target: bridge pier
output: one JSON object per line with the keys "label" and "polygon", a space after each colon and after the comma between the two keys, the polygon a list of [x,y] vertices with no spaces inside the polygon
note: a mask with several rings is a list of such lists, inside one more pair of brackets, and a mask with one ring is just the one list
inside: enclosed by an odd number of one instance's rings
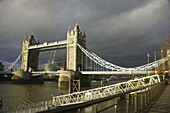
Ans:
{"label": "bridge pier", "polygon": [[14,74],[11,79],[12,81],[12,83],[17,84],[43,84],[44,82],[42,76],[35,77],[30,74],[32,73],[24,71],[24,69],[18,69],[18,70],[14,72]]}
{"label": "bridge pier", "polygon": [[18,69],[18,70],[14,72],[14,77],[13,75],[12,80],[21,80],[19,79],[29,80],[30,78],[30,73],[28,72],[26,72],[22,69]]}
{"label": "bridge pier", "polygon": [[79,72],[71,71],[66,71],[62,70],[61,72],[60,70],[60,76],[58,80],[58,88],[63,88],[61,89],[65,88],[63,89],[68,89],[69,93],[73,92],[73,89],[81,91],[80,90],[80,81],[78,80],[80,80],[79,76]]}
{"label": "bridge pier", "polygon": [[63,88],[68,89],[69,93],[73,92],[80,91],[80,86],[82,87],[86,87],[90,86],[90,81],[88,76],[83,76],[79,73],[81,72],[75,71],[66,71],[62,70],[61,72],[60,70],[60,76],[58,80],[58,88]]}

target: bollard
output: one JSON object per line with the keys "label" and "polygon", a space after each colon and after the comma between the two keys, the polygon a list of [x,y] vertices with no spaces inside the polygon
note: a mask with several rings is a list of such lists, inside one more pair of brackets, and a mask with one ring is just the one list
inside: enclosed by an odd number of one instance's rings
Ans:
{"label": "bollard", "polygon": [[48,104],[48,101],[45,101],[45,106],[49,105]]}
{"label": "bollard", "polygon": [[126,113],[129,113],[129,94],[126,94]]}
{"label": "bollard", "polygon": [[149,103],[150,99],[150,91],[148,86],[148,92],[147,90],[148,98],[147,102],[148,101],[147,103]]}
{"label": "bollard", "polygon": [[2,99],[0,99],[0,109],[2,106]]}
{"label": "bollard", "polygon": [[154,98],[154,94],[155,86],[153,86],[152,93],[152,98]]}
{"label": "bollard", "polygon": [[137,92],[135,92],[134,95],[134,104],[135,112],[137,112]]}
{"label": "bollard", "polygon": [[[96,113],[97,113],[98,109],[98,102],[97,104],[93,104],[95,105],[93,106],[95,111],[93,112]],[[81,109],[80,112],[81,113]]]}
{"label": "bollard", "polygon": [[37,112],[37,105],[35,108],[35,112]]}
{"label": "bollard", "polygon": [[145,101],[145,105],[147,105],[147,97],[146,90],[145,88],[144,95]]}
{"label": "bollard", "polygon": [[140,109],[143,109],[143,93],[141,89],[140,98],[141,96],[140,101]]}
{"label": "bollard", "polygon": [[134,96],[135,95],[131,94],[131,104],[134,104],[133,100],[134,102]]}
{"label": "bollard", "polygon": [[33,113],[30,111],[32,111],[30,107],[29,109],[29,113]]}
{"label": "bollard", "polygon": [[152,101],[153,97],[153,87],[151,85],[150,92],[150,98]]}
{"label": "bollard", "polygon": [[26,110],[24,108],[23,113],[26,113]]}
{"label": "bollard", "polygon": [[116,113],[117,109],[117,102],[118,98],[114,98],[114,113]]}

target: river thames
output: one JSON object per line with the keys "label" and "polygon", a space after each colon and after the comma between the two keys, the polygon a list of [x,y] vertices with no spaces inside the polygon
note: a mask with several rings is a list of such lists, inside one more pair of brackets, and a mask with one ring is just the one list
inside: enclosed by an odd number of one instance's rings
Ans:
{"label": "river thames", "polygon": [[[68,93],[68,90],[64,89],[59,89],[58,86],[58,82],[56,81],[45,81],[44,84],[11,84],[11,82],[9,81],[7,82],[0,82],[0,98],[1,98],[3,102],[3,106],[4,107],[0,108],[0,113],[2,112],[5,113],[8,111],[12,111],[17,109],[21,109],[28,108],[31,106],[34,106],[39,105],[44,102],[47,101],[49,102],[52,101],[52,97],[51,94],[57,94],[61,93],[64,94]],[[92,81],[91,83],[91,87],[85,87],[81,88],[81,90],[92,89],[90,88],[100,87],[101,83],[100,81]],[[107,83],[109,84],[113,84],[119,82],[117,81],[111,81]]]}
{"label": "river thames", "polygon": [[57,82],[55,81],[47,81],[43,83],[45,84],[11,84],[10,82],[0,83],[0,98],[1,98],[3,102],[3,106],[0,110],[0,112],[5,112],[9,110],[18,109],[24,108],[32,105],[37,104],[42,101],[52,100],[52,98],[51,94],[62,93],[67,93],[67,91],[63,89],[58,89]]}

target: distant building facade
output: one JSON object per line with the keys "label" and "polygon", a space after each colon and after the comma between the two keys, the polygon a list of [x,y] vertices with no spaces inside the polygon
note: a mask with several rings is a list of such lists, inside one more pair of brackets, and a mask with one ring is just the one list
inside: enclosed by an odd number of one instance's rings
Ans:
{"label": "distant building facade", "polygon": [[58,70],[63,69],[65,69],[66,65],[66,62],[62,61],[59,59],[57,60],[56,61],[56,67]]}

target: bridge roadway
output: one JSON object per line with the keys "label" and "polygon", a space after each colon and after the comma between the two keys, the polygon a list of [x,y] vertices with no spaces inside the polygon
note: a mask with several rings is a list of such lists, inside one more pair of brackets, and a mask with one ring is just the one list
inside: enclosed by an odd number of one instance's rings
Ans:
{"label": "bridge roadway", "polygon": [[15,73],[13,72],[8,72],[0,71],[0,75],[7,75]]}
{"label": "bridge roadway", "polygon": [[[80,71],[80,73],[82,73],[84,75],[91,75],[89,74],[96,75],[126,75],[130,74],[139,75],[144,75],[148,74],[148,71]],[[153,74],[156,72],[154,71],[149,71],[149,74]]]}
{"label": "bridge roadway", "polygon": [[[139,74],[144,75],[148,74],[148,71],[80,71],[81,74],[86,75],[123,75],[134,74],[137,75],[135,74],[141,75]],[[59,71],[36,71],[30,72],[33,74],[59,74],[60,73],[60,69]],[[153,74],[156,72],[154,71],[149,71],[149,74]]]}
{"label": "bridge roadway", "polygon": [[[151,74],[155,74],[155,71],[148,71],[150,72],[146,71],[80,71],[81,74],[86,75],[130,75],[128,74],[132,75],[130,74],[139,75],[147,75],[148,73]],[[60,71],[60,70],[56,71],[36,71],[30,72],[34,75],[32,76],[37,76],[43,74],[55,74],[59,75]],[[168,71],[167,71],[164,73],[168,73]]]}
{"label": "bridge roadway", "polygon": [[[138,75],[144,75],[148,74],[148,71],[132,71],[134,72],[130,71],[119,71],[121,72],[117,71],[80,71],[81,74],[86,75],[127,75],[131,74]],[[35,71],[31,72],[33,76],[38,76],[44,74],[54,74],[59,76],[60,72],[60,70],[56,71]],[[6,73],[6,75],[10,74],[14,74],[14,72],[6,72],[0,71],[0,75],[5,75]],[[149,74],[153,74],[156,72],[154,71],[149,71]],[[165,73],[169,73],[167,72],[169,71],[165,72]]]}
{"label": "bridge roadway", "polygon": [[63,40],[65,41],[59,41],[48,43],[49,42],[44,42],[44,44],[41,44],[29,46],[29,50],[43,51],[53,50],[56,49],[54,50],[58,49],[62,49],[67,48],[67,40]]}

